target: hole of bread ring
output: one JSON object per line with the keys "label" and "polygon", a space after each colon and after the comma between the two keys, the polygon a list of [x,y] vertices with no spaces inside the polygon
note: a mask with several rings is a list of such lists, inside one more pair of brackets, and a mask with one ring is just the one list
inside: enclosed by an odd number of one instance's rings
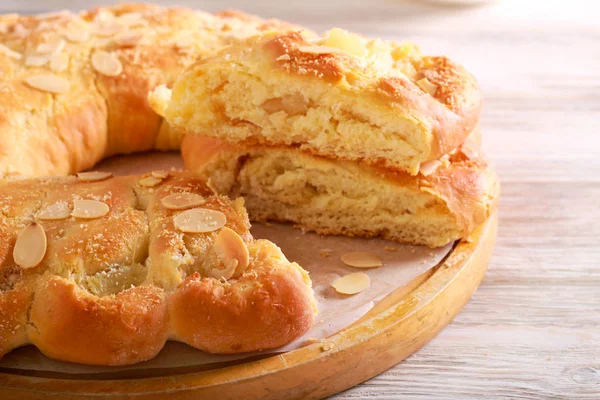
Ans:
{"label": "hole of bread ring", "polygon": [[193,209],[187,210],[180,213],[173,218],[174,226],[179,230],[186,233],[202,233],[211,232],[221,228],[226,224],[226,216],[221,212],[216,210],[201,208],[195,208]]}

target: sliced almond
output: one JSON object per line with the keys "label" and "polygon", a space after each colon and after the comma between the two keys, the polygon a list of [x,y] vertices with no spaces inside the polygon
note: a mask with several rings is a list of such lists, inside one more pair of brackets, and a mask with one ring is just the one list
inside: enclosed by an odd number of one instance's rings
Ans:
{"label": "sliced almond", "polygon": [[246,245],[241,237],[233,230],[224,226],[215,239],[213,246],[214,251],[225,267],[225,269],[213,269],[210,275],[216,278],[224,277],[226,279],[243,274],[249,264],[249,253]]}
{"label": "sliced almond", "polygon": [[110,21],[114,20],[115,16],[115,15],[108,10],[106,9],[100,9],[96,14],[94,17],[94,21],[97,22],[103,22]]}
{"label": "sliced almond", "polygon": [[470,143],[465,142],[460,148],[461,152],[469,159],[472,160],[477,158],[478,154],[473,145]]}
{"label": "sliced almond", "polygon": [[102,217],[106,215],[110,211],[109,206],[105,203],[99,201],[93,200],[73,200],[73,210],[71,214],[73,217],[85,219],[94,219]]}
{"label": "sliced almond", "polygon": [[339,278],[332,283],[332,287],[340,294],[351,295],[356,294],[366,289],[370,286],[370,279],[368,275],[362,272],[358,272],[356,273],[352,273]]}
{"label": "sliced almond", "polygon": [[95,40],[92,45],[93,48],[103,48],[113,44],[113,39],[111,38],[99,38]]}
{"label": "sliced almond", "polygon": [[61,72],[67,69],[69,64],[69,57],[68,55],[64,53],[59,53],[61,54],[54,54],[50,60],[50,69],[55,72]]}
{"label": "sliced almond", "polygon": [[21,53],[15,51],[5,45],[0,43],[0,53],[1,53],[11,58],[16,59],[18,60],[22,58],[22,57]]}
{"label": "sliced almond", "polygon": [[284,111],[287,114],[292,116],[305,114],[308,110],[308,105],[306,101],[302,95],[298,93],[291,95],[287,95],[280,97],[271,98],[264,102],[261,106],[267,113],[272,114],[280,111]]}
{"label": "sliced almond", "polygon": [[298,49],[300,52],[314,54],[329,54],[342,53],[342,50],[341,50],[337,48],[325,46],[317,46],[311,45],[313,46],[299,46]]}
{"label": "sliced almond", "polygon": [[72,28],[64,33],[64,35],[67,40],[71,42],[78,43],[87,41],[90,37],[90,32],[84,29]]}
{"label": "sliced almond", "polygon": [[383,265],[383,260],[377,255],[373,253],[367,252],[349,252],[342,255],[341,259],[343,263],[349,266],[357,268],[374,268],[379,267]]}
{"label": "sliced almond", "polygon": [[48,57],[47,55],[43,55],[31,54],[26,57],[24,62],[26,66],[34,66],[36,67],[45,65],[48,61]]}
{"label": "sliced almond", "polygon": [[14,26],[13,31],[13,35],[15,35],[17,37],[22,39],[27,37],[31,32],[32,31],[26,28],[21,24],[18,24]]}
{"label": "sliced almond", "polygon": [[153,176],[149,176],[149,177],[142,178],[139,182],[140,185],[146,187],[153,187],[161,183],[162,182],[162,178],[157,178]]}
{"label": "sliced almond", "polygon": [[169,176],[169,172],[167,171],[152,171],[151,174],[153,177],[163,179],[167,178]]}
{"label": "sliced almond", "polygon": [[105,51],[99,50],[94,53],[91,60],[93,66],[95,70],[104,75],[109,76],[117,76],[121,73],[123,68],[121,63],[118,58],[114,55],[110,53]]}
{"label": "sliced almond", "polygon": [[420,165],[420,169],[419,172],[424,176],[428,176],[432,174],[442,165],[441,161],[437,160],[431,160],[433,161],[426,162]]}
{"label": "sliced almond", "polygon": [[173,218],[174,224],[177,229],[183,232],[190,233],[201,233],[214,231],[223,227],[226,222],[226,217],[222,212],[215,210],[199,208],[187,210],[177,215]]}
{"label": "sliced almond", "polygon": [[76,174],[77,178],[81,181],[87,182],[91,182],[104,180],[110,177],[112,177],[112,173],[110,172],[96,171],[90,171],[88,172],[80,172]]}
{"label": "sliced almond", "polygon": [[65,41],[63,39],[59,39],[59,40],[53,42],[45,43],[40,43],[36,48],[36,53],[41,54],[58,54],[63,49],[65,45]]}
{"label": "sliced almond", "polygon": [[144,36],[140,33],[132,32],[126,32],[124,33],[119,35],[114,38],[114,41],[118,44],[122,46],[132,46],[136,45],[140,42],[143,37]]}
{"label": "sliced almond", "polygon": [[41,262],[45,255],[47,247],[47,240],[45,232],[43,228],[40,224],[33,222],[24,228],[17,237],[13,251],[13,258],[16,264],[25,269],[35,267]]}
{"label": "sliced almond", "polygon": [[31,87],[43,91],[59,94],[67,92],[69,88],[69,82],[65,79],[52,74],[45,74],[41,75],[36,75],[25,78],[25,82]]}
{"label": "sliced almond", "polygon": [[205,199],[200,195],[193,193],[177,193],[179,194],[174,194],[164,197],[161,201],[163,205],[166,209],[173,210],[182,210],[191,208],[196,207],[205,203]]}
{"label": "sliced almond", "polygon": [[70,217],[70,212],[69,207],[67,202],[63,201],[62,202],[58,202],[48,206],[40,211],[36,216],[39,220],[60,220],[65,219]]}
{"label": "sliced almond", "polygon": [[99,25],[96,28],[95,32],[97,36],[104,37],[108,37],[113,36],[123,30],[123,28],[121,25],[113,23],[103,23]]}
{"label": "sliced almond", "polygon": [[132,13],[127,13],[123,14],[118,17],[118,22],[128,27],[132,27],[144,25],[147,25],[148,23],[142,16],[140,13],[134,12],[130,12]]}
{"label": "sliced almond", "polygon": [[437,90],[437,86],[429,81],[427,78],[423,78],[419,80],[416,83],[421,89],[427,93],[432,96],[434,96]]}

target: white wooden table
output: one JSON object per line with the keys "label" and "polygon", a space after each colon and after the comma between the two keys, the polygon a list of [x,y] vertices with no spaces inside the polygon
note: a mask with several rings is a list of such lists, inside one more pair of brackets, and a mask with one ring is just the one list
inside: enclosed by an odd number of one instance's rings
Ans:
{"label": "white wooden table", "polygon": [[[482,123],[485,147],[498,168],[503,187],[500,209],[501,227],[493,261],[481,287],[466,308],[447,329],[415,355],[385,373],[336,397],[340,399],[358,398],[397,399],[600,399],[600,23],[596,21],[600,2],[577,0],[531,1],[505,0],[488,7],[470,8],[439,7],[397,0],[300,1],[180,1],[176,2],[211,11],[226,8],[237,8],[262,15],[279,17],[320,30],[338,26],[373,36],[417,41],[426,52],[446,54],[466,65],[479,79],[486,95]],[[2,0],[0,11],[88,8],[103,2],[50,0],[46,1]]]}

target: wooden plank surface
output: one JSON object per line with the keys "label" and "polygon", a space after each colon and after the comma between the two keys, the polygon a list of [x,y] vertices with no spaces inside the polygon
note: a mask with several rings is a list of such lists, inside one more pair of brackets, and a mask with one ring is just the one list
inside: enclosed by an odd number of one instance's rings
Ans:
{"label": "wooden plank surface", "polygon": [[[518,1],[505,0],[486,7],[470,8],[440,7],[399,0],[295,1],[180,1],[176,2],[207,10],[235,8],[297,22],[318,30],[339,26],[373,36],[417,41],[427,53],[444,53],[466,65],[479,79],[486,95],[483,116],[484,145],[496,165],[503,184],[498,242],[487,277],[470,303],[446,330],[414,356],[378,377],[334,397],[338,399],[505,399],[600,399],[600,131],[600,25],[597,21],[598,2],[579,0]],[[0,5],[2,11],[88,8],[93,2],[81,0],[18,1],[4,0]]]}

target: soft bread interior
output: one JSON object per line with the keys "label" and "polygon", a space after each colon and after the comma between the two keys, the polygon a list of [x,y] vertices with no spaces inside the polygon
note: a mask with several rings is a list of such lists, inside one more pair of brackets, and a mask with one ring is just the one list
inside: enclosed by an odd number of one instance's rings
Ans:
{"label": "soft bread interior", "polygon": [[322,159],[291,150],[275,149],[256,149],[237,159],[237,166],[233,168],[231,154],[221,153],[221,157],[215,157],[201,168],[201,172],[210,178],[216,189],[234,196],[243,195],[251,220],[266,220],[291,221],[306,229],[326,234],[341,234],[368,237],[377,236],[406,243],[423,244],[434,247],[444,245],[461,237],[462,231],[444,201],[430,191],[422,191],[416,183],[395,181],[376,174],[373,169],[361,167],[355,163]]}
{"label": "soft bread interior", "polygon": [[[205,60],[186,75],[174,86],[170,105],[164,110],[156,109],[177,126],[184,126],[187,132],[202,132],[230,142],[249,142],[255,144],[295,145],[308,152],[382,165],[416,174],[420,162],[428,160],[432,137],[429,124],[400,109],[380,93],[382,76],[414,76],[416,71],[412,63],[420,57],[415,46],[367,40],[338,30],[320,40],[320,45],[337,48],[342,62],[327,64],[325,55],[315,56],[314,71],[292,74],[284,67],[275,66],[274,55],[260,42],[255,44],[256,50],[249,52],[250,45],[225,50],[218,56]],[[327,75],[333,67],[336,75],[335,84]],[[358,50],[363,58],[355,57]]]}

